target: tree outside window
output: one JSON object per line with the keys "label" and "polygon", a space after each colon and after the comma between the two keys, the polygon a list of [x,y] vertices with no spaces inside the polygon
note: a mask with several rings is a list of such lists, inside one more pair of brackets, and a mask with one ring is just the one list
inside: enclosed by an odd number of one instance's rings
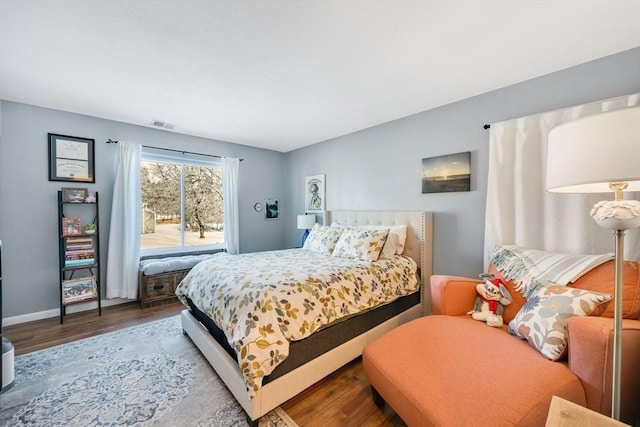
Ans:
{"label": "tree outside window", "polygon": [[142,226],[141,249],[178,248],[214,245],[223,243],[224,217],[224,206],[222,194],[222,184],[221,169],[213,167],[207,167],[171,162],[143,161],[141,165]]}

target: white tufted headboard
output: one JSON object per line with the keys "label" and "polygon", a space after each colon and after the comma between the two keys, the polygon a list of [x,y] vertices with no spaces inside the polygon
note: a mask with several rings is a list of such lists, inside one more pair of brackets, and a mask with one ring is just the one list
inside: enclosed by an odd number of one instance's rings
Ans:
{"label": "white tufted headboard", "polygon": [[429,287],[429,282],[432,272],[433,216],[431,212],[421,211],[357,211],[335,210],[326,212],[325,224],[329,225],[333,223],[344,225],[407,225],[407,237],[403,254],[415,260],[420,270],[420,277],[422,285],[422,302],[425,312],[430,312],[431,302]]}

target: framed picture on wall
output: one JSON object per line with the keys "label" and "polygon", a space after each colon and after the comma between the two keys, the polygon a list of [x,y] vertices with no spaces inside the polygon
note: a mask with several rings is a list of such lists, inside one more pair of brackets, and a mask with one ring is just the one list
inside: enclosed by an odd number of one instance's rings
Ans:
{"label": "framed picture on wall", "polygon": [[49,155],[49,181],[59,181],[80,182],[95,183],[94,168],[94,150],[95,140],[86,138],[77,137],[48,133]]}
{"label": "framed picture on wall", "polygon": [[470,168],[470,152],[462,152],[462,153],[426,158],[422,158],[422,194],[446,192],[461,192],[470,191],[470,183],[471,179]]}
{"label": "framed picture on wall", "polygon": [[305,213],[323,213],[325,209],[325,175],[314,175],[305,177]]}
{"label": "framed picture on wall", "polygon": [[279,219],[279,209],[278,200],[276,199],[266,199],[265,202],[265,218],[268,219]]}

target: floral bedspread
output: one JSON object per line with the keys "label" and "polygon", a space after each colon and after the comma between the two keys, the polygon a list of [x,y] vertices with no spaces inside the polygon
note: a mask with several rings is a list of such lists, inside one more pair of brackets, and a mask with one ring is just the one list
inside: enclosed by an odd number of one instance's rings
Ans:
{"label": "floral bedspread", "polygon": [[176,290],[177,297],[186,305],[186,296],[216,323],[238,355],[238,361],[251,397],[260,389],[263,377],[268,375],[289,355],[289,342],[305,338],[322,327],[334,321],[394,300],[417,290],[419,286],[415,260],[402,256],[370,262],[335,257],[303,249],[284,250],[217,257],[198,263],[183,280]]}

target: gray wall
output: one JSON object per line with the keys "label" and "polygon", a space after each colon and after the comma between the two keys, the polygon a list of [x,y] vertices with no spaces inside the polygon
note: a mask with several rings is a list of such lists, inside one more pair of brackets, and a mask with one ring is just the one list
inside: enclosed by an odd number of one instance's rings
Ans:
{"label": "gray wall", "polygon": [[[3,244],[3,286],[4,316],[9,317],[55,309],[59,306],[58,276],[57,209],[57,192],[62,186],[85,187],[100,194],[100,208],[102,274],[104,280],[113,185],[118,146],[104,143],[108,138],[164,148],[174,148],[203,153],[241,158],[239,182],[240,216],[240,248],[242,252],[276,249],[283,248],[285,220],[264,220],[264,214],[253,211],[253,203],[269,198],[278,198],[282,206],[286,206],[284,178],[284,157],[282,153],[213,140],[186,136],[175,133],[10,102],[1,101],[0,176],[0,238]],[[47,136],[49,132],[95,139],[96,184],[79,184],[48,181],[48,148]],[[282,218],[286,217],[286,211],[281,211]]]}
{"label": "gray wall", "polygon": [[[483,269],[484,216],[487,184],[489,131],[483,129],[484,124],[633,93],[640,91],[640,47],[625,52],[418,114],[407,117],[291,152],[286,154],[287,176],[286,192],[289,196],[286,244],[291,247],[298,244],[301,232],[295,229],[295,215],[304,212],[304,176],[326,173],[326,209],[412,210],[416,209],[434,211],[434,273],[476,277]],[[467,193],[420,194],[421,158],[471,151],[472,191]],[[503,58],[507,67],[509,59]]]}
{"label": "gray wall", "polygon": [[[285,154],[217,141],[4,101],[0,105],[0,238],[3,242],[4,317],[10,317],[58,308],[57,233],[57,192],[65,183],[48,181],[47,132],[92,138],[96,139],[96,184],[85,185],[100,194],[101,246],[104,264],[107,248],[111,198],[117,146],[103,143],[108,138],[154,146],[242,158],[239,182],[241,252],[248,252],[298,246],[302,232],[296,229],[296,215],[304,212],[304,176],[326,173],[326,209],[418,209],[434,211],[434,273],[474,276],[482,271],[482,255],[489,132],[482,129],[483,124],[623,95],[640,91],[640,47],[613,56],[324,142]],[[466,193],[420,194],[421,158],[471,150],[472,191]],[[253,204],[266,198],[278,198],[281,206],[279,221],[266,221],[263,213],[253,212]]]}

